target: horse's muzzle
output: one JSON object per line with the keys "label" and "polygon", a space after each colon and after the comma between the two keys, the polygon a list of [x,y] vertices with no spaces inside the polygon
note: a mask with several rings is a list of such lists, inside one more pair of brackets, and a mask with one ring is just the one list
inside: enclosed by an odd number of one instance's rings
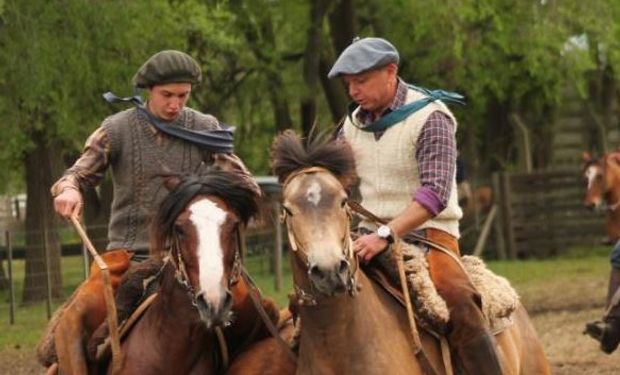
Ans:
{"label": "horse's muzzle", "polygon": [[231,292],[228,290],[224,290],[220,298],[215,304],[207,298],[206,294],[202,291],[196,295],[196,302],[198,311],[201,319],[209,329],[218,326],[227,326],[231,323],[232,317],[232,310],[233,300]]}
{"label": "horse's muzzle", "polygon": [[316,289],[321,293],[328,296],[332,296],[338,294],[343,293],[348,290],[350,277],[350,263],[344,258],[330,266],[319,266],[321,265],[311,263],[308,269],[308,273],[310,280]]}

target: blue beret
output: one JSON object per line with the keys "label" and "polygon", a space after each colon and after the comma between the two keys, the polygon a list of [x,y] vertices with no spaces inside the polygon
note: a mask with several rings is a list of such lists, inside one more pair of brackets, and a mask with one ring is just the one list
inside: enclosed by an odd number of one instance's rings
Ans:
{"label": "blue beret", "polygon": [[350,45],[341,53],[328,74],[328,78],[334,78],[344,74],[356,74],[373,69],[385,66],[390,63],[398,64],[399,60],[399,54],[395,47],[385,39],[369,37],[357,40]]}

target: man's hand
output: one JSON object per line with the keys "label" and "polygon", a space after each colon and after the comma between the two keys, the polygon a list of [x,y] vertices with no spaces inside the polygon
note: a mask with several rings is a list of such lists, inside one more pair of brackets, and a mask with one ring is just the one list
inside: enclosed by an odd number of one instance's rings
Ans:
{"label": "man's hand", "polygon": [[361,259],[365,262],[369,262],[372,258],[387,248],[388,244],[387,240],[380,237],[376,233],[372,233],[358,237],[353,243],[353,248],[357,255]]}
{"label": "man's hand", "polygon": [[83,204],[83,200],[80,191],[74,188],[64,188],[62,192],[54,198],[54,208],[57,213],[61,216],[66,219],[70,219],[72,217],[78,217],[81,213],[82,208]]}

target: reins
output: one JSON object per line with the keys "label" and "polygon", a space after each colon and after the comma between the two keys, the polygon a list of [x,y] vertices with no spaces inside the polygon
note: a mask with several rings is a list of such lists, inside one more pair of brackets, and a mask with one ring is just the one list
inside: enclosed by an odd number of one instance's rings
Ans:
{"label": "reins", "polygon": [[94,260],[101,272],[104,288],[104,297],[106,305],[106,312],[109,329],[112,355],[112,369],[111,373],[115,374],[119,372],[122,364],[122,353],[120,347],[120,340],[119,336],[117,314],[114,295],[111,283],[110,275],[108,266],[98,253],[77,217],[72,216],[71,221]]}
{"label": "reins", "polygon": [[[412,340],[414,355],[419,362],[424,372],[430,375],[435,375],[438,373],[431,363],[426,354],[421,343],[420,337],[415,319],[415,314],[413,310],[413,306],[405,272],[404,261],[401,239],[394,233],[394,241],[392,247],[397,265],[399,277],[407,314]],[[386,224],[387,221],[381,219],[364,208],[358,202],[350,201],[349,206],[353,211],[367,218],[369,218],[377,223]],[[444,249],[443,251],[451,254],[450,250]],[[451,365],[445,367],[451,369]],[[425,242],[428,241],[422,237]]]}

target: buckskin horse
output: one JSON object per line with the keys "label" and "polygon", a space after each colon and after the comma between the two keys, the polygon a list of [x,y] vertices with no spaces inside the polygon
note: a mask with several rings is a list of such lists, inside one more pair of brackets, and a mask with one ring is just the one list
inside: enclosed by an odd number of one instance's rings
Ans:
{"label": "buckskin horse", "polygon": [[[335,374],[398,375],[423,375],[423,369],[414,352],[406,311],[395,299],[367,277],[361,268],[352,250],[347,192],[355,178],[353,155],[349,146],[340,141],[304,143],[290,130],[277,137],[271,150],[274,171],[283,185],[283,210],[292,250],[291,260],[295,294],[300,306],[301,330],[297,375]],[[513,375],[531,375],[550,374],[550,368],[536,333],[523,306],[519,305],[511,318],[513,323],[496,337],[505,373]],[[437,373],[446,374],[437,338],[420,329],[420,339],[424,352]]]}
{"label": "buckskin horse", "polygon": [[590,153],[584,152],[582,156],[583,166],[583,176],[586,183],[586,192],[584,198],[584,205],[592,209],[605,211],[605,227],[607,234],[607,244],[614,244],[620,237],[620,151],[614,151],[603,155],[600,159],[593,158]]}
{"label": "buckskin horse", "polygon": [[[161,260],[162,265],[157,274],[158,288],[152,302],[121,340],[121,365],[118,374],[218,374],[224,371],[225,363],[253,342],[267,337],[269,333],[257,310],[262,306],[263,312],[274,322],[278,320],[278,311],[273,301],[250,295],[254,288],[241,263],[241,229],[258,211],[257,196],[243,178],[234,173],[219,171],[211,171],[201,176],[172,177],[167,179],[167,185],[171,191],[161,204],[152,224],[151,256]],[[91,367],[91,373],[113,373],[110,364],[104,361]]]}

